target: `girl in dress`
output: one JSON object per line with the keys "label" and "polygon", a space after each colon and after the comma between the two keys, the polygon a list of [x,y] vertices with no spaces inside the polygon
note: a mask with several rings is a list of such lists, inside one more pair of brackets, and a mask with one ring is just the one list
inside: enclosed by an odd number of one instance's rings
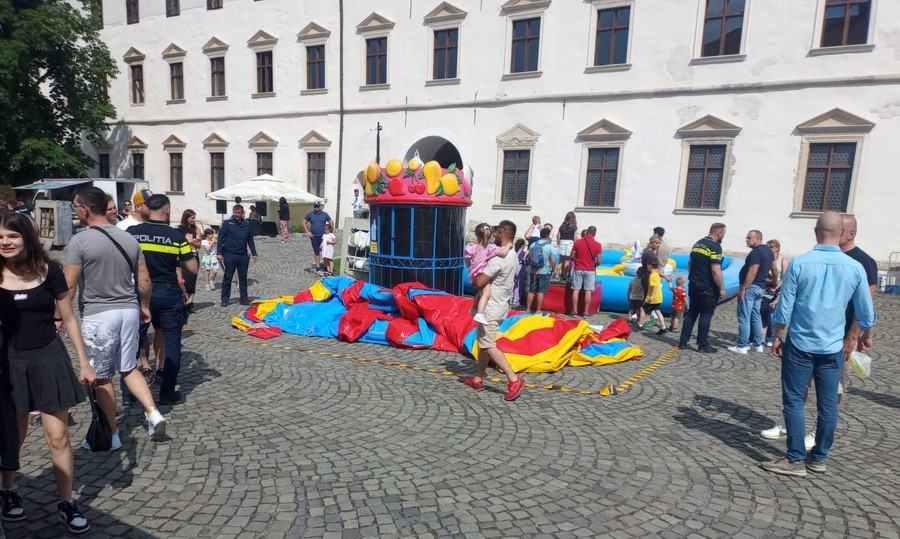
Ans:
{"label": "girl in dress", "polygon": [[[27,433],[29,412],[35,410],[41,412],[43,432],[49,448],[60,499],[58,506],[59,518],[71,533],[85,533],[91,525],[78,508],[72,494],[74,463],[68,428],[68,410],[85,399],[74,372],[69,355],[57,332],[54,315],[57,309],[78,357],[81,383],[94,383],[95,375],[89,361],[64,274],[60,265],[51,261],[41,245],[35,228],[29,217],[9,212],[0,216],[0,319],[5,340],[8,347],[8,363],[3,366],[3,379],[10,385],[18,422],[19,448]],[[26,518],[22,501],[14,489],[15,470],[4,470],[0,499],[4,520],[22,520]]]}
{"label": "girl in dress", "polygon": [[220,264],[216,256],[217,243],[217,239],[212,229],[208,228],[204,230],[204,237],[200,245],[202,255],[201,260],[201,267],[205,272],[206,288],[211,291],[215,291],[215,284],[216,274]]}
{"label": "girl in dress", "polygon": [[[499,247],[492,241],[493,237],[492,227],[485,222],[476,227],[475,231],[476,241],[468,244],[464,251],[464,260],[468,267],[470,282],[474,283],[476,277],[484,271],[490,259],[495,256],[506,256],[510,247]],[[485,309],[492,292],[490,282],[475,295],[475,313],[472,320],[480,324],[488,324],[484,314]]]}

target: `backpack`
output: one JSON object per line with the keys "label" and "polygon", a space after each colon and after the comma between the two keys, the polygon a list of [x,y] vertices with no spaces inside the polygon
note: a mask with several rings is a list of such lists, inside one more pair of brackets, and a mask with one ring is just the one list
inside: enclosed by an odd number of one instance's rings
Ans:
{"label": "backpack", "polygon": [[545,266],[543,248],[547,244],[546,242],[538,241],[533,246],[529,253],[529,265],[533,272],[541,269]]}

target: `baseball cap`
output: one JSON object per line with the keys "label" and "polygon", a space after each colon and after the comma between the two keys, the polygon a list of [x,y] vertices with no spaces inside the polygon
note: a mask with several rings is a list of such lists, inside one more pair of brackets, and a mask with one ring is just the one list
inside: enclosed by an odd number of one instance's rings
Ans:
{"label": "baseball cap", "polygon": [[145,203],[153,194],[149,189],[142,189],[135,192],[132,199],[134,206],[137,207]]}
{"label": "baseball cap", "polygon": [[315,201],[313,205],[315,207],[321,207],[321,203],[319,201]]}

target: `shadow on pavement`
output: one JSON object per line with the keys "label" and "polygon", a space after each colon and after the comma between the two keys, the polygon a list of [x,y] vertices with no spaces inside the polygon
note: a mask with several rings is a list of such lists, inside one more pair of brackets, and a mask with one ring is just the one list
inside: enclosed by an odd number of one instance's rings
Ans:
{"label": "shadow on pavement", "polygon": [[900,397],[884,393],[879,393],[857,388],[850,386],[847,390],[848,394],[861,397],[883,406],[900,409]]}

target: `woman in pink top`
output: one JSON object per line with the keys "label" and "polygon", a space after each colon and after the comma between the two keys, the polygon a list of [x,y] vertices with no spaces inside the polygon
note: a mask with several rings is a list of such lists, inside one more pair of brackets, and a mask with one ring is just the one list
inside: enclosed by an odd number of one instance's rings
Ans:
{"label": "woman in pink top", "polygon": [[[464,258],[469,270],[469,280],[474,283],[475,278],[484,271],[490,259],[495,256],[504,256],[510,251],[508,247],[501,248],[492,242],[493,235],[491,226],[486,223],[482,223],[477,226],[475,230],[476,241],[468,244],[464,251]],[[491,296],[491,285],[487,284],[476,295],[476,313],[472,319],[481,324],[487,324],[484,314],[485,307]]]}

